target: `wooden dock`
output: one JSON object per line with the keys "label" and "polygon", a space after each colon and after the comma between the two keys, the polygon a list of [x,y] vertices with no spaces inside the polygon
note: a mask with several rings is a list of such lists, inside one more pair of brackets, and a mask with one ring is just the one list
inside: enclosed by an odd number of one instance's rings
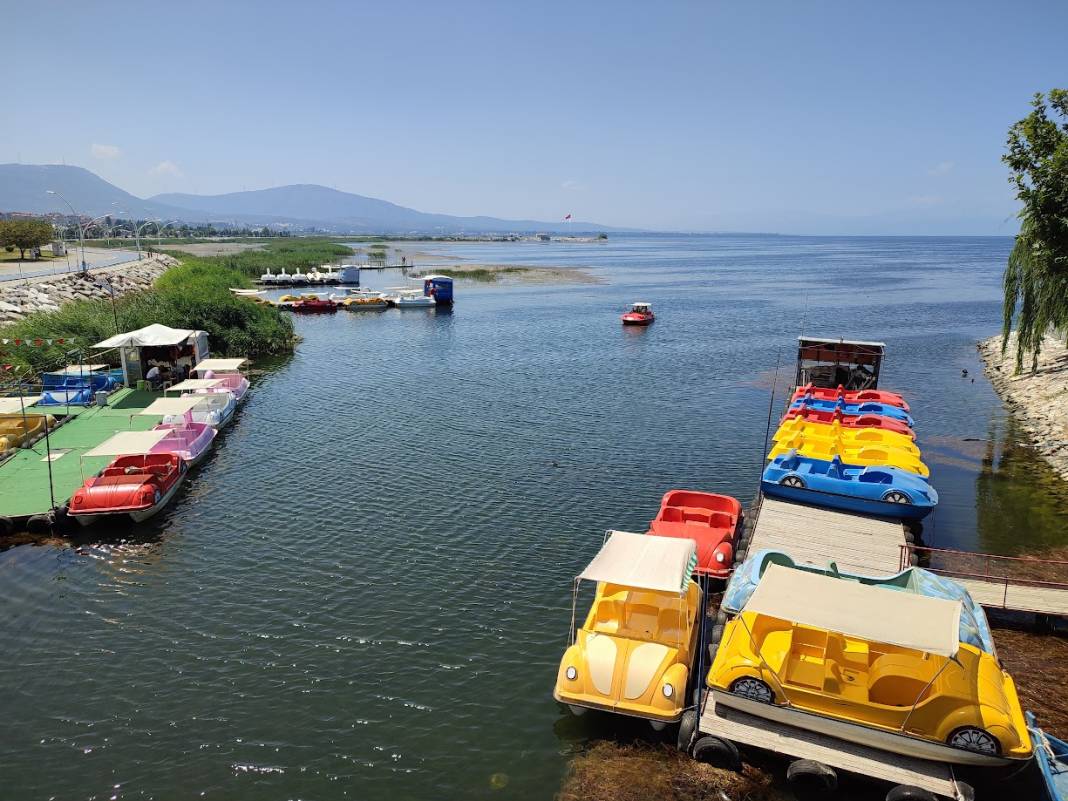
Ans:
{"label": "wooden dock", "polygon": [[785,552],[797,562],[810,564],[823,568],[833,559],[843,572],[874,576],[898,573],[902,550],[907,544],[904,525],[898,523],[763,497],[749,515],[754,516],[748,549],[750,553],[760,549],[772,549]]}
{"label": "wooden dock", "polygon": [[705,693],[699,728],[701,732],[797,759],[810,759],[840,770],[867,776],[894,784],[918,787],[946,798],[963,801],[967,795],[957,783],[951,765],[908,757],[864,746],[744,713],[727,707],[717,707],[711,693]]}

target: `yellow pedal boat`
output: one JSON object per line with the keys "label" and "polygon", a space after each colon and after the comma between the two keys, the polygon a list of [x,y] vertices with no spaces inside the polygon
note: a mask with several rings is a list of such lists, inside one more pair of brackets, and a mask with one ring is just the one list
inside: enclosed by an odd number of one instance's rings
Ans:
{"label": "yellow pedal boat", "polygon": [[806,421],[796,417],[782,423],[773,436],[774,441],[779,442],[795,436],[801,436],[808,440],[838,441],[845,447],[883,446],[908,452],[919,458],[922,454],[912,437],[893,431],[875,428],[854,428],[844,427],[836,422],[830,424]]}
{"label": "yellow pedal boat", "polygon": [[788,439],[776,443],[767,456],[769,460],[793,451],[802,456],[814,459],[830,461],[838,455],[844,464],[860,466],[892,466],[927,478],[930,474],[928,467],[913,454],[884,446],[873,446],[849,447],[836,442],[830,442],[796,435]]}
{"label": "yellow pedal boat", "polygon": [[898,754],[957,764],[992,765],[1030,758],[1032,748],[1012,677],[1002,670],[995,655],[960,640],[961,601],[903,592],[830,575],[813,573],[770,563],[740,614],[727,623],[707,679],[716,703],[761,717]]}
{"label": "yellow pedal boat", "polygon": [[20,413],[6,413],[0,415],[0,452],[21,446],[29,440],[40,434],[44,433],[46,424],[50,430],[55,426],[55,419],[52,415],[48,415],[36,413],[24,415]]}
{"label": "yellow pedal boat", "polygon": [[649,719],[656,730],[678,720],[689,703],[690,670],[698,640],[702,592],[691,576],[697,561],[695,541],[613,531],[596,557],[575,581],[576,598],[581,579],[597,582],[596,595],[583,625],[572,632],[571,642],[560,663],[553,697],[577,714],[593,709]]}

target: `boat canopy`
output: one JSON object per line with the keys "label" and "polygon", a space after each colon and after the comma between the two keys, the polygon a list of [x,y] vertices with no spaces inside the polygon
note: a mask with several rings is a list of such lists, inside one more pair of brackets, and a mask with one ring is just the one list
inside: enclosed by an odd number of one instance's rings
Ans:
{"label": "boat canopy", "polygon": [[109,364],[78,364],[76,365],[69,365],[60,370],[54,371],[49,371],[49,375],[80,375],[84,373],[91,373],[109,368]]}
{"label": "boat canopy", "polygon": [[120,432],[86,453],[85,456],[113,456],[147,454],[164,438],[173,432],[168,429],[161,430],[137,431],[126,431]]}
{"label": "boat canopy", "polygon": [[116,335],[100,342],[92,347],[100,349],[122,347],[139,347],[172,346],[187,344],[190,340],[202,335],[206,337],[205,331],[182,329],[176,329],[160,324],[151,324],[140,329]]}
{"label": "boat canopy", "polygon": [[769,549],[763,549],[752,554],[743,564],[736,566],[721,603],[723,608],[734,615],[740,612],[760,582],[767,565],[777,563],[796,570],[833,576],[843,581],[851,581],[870,586],[874,585],[896,592],[915,594],[961,602],[962,607],[958,635],[960,640],[996,657],[996,649],[986,614],[963,586],[949,578],[918,567],[911,567],[890,576],[874,577],[840,572],[833,562],[823,568],[810,564],[796,562],[786,553]]}
{"label": "boat canopy", "polygon": [[211,378],[213,379],[188,379],[171,386],[166,389],[167,392],[176,391],[184,391],[191,392],[196,390],[213,388],[218,386],[223,383],[221,379]]}
{"label": "boat canopy", "polygon": [[202,373],[211,370],[215,372],[235,372],[239,370],[241,366],[249,361],[245,358],[210,358],[201,361],[195,365],[193,369],[195,372]]}
{"label": "boat canopy", "polygon": [[174,397],[158,398],[147,407],[139,412],[140,415],[153,415],[157,416],[178,415],[184,414],[200,404],[206,399],[210,398],[210,395]]}
{"label": "boat canopy", "polygon": [[25,408],[33,407],[41,398],[40,394],[36,396],[12,397],[6,397],[0,398],[0,413],[4,414],[21,412]]}
{"label": "boat canopy", "polygon": [[697,561],[696,544],[693,540],[651,536],[621,531],[610,531],[602,548],[578,578],[598,582],[618,584],[623,586],[662,592],[681,593],[685,591]]}
{"label": "boat canopy", "polygon": [[894,591],[771,563],[766,568],[758,586],[746,604],[744,610],[865,640],[907,648],[947,657],[953,657],[960,649],[958,632],[961,610],[961,602]]}

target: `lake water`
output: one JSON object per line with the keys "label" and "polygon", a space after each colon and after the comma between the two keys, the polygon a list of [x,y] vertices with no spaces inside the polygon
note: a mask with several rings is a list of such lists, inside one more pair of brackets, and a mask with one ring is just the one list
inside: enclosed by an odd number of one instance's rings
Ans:
{"label": "lake water", "polygon": [[[1011,240],[954,238],[618,237],[602,244],[492,244],[432,246],[439,252],[479,262],[582,266],[606,281],[596,285],[458,284],[454,311],[415,310],[298,318],[299,350],[260,379],[241,416],[168,514],[137,535],[98,531],[80,547],[22,546],[0,553],[3,714],[0,763],[4,797],[23,799],[157,798],[286,799],[552,798],[572,752],[613,725],[603,716],[572,720],[550,698],[556,667],[567,638],[571,579],[596,551],[608,526],[642,531],[666,489],[691,486],[751,499],[757,488],[772,384],[782,392],[791,378],[797,334],[884,340],[889,348],[882,385],[907,393],[942,502],[925,535],[928,544],[1015,553],[1066,543],[1064,492],[1038,494],[1050,475],[1016,439],[1014,429],[981,372],[974,342],[1000,329],[1000,276]],[[650,329],[622,329],[617,315],[634,300],[652,301],[659,317]],[[397,284],[395,273],[369,276],[371,283]]]}

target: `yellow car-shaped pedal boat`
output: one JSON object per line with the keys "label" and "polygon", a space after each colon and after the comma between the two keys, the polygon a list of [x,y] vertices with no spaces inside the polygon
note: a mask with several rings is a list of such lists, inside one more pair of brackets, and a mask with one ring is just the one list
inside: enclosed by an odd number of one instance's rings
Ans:
{"label": "yellow car-shaped pedal boat", "polygon": [[801,570],[769,563],[741,613],[727,623],[707,680],[717,705],[886,751],[950,764],[992,765],[1031,758],[1032,748],[1012,678],[1000,668],[995,655],[960,641],[961,602],[864,584],[855,580]]}
{"label": "yellow car-shaped pedal boat", "polygon": [[837,455],[845,464],[857,466],[892,466],[928,478],[930,474],[929,468],[915,455],[907,451],[881,445],[868,445],[861,442],[856,448],[839,440],[814,439],[804,435],[798,434],[776,442],[766,457],[770,460],[793,451],[802,456],[831,462]]}
{"label": "yellow car-shaped pedal boat", "polygon": [[689,701],[690,670],[698,640],[702,593],[691,577],[697,562],[695,541],[612,530],[599,553],[575,582],[576,597],[581,579],[597,582],[594,600],[583,625],[572,633],[572,640],[560,663],[553,697],[579,715],[592,709],[645,718],[657,729],[679,720]]}
{"label": "yellow car-shaped pedal boat", "polygon": [[774,442],[786,441],[798,435],[808,440],[815,440],[838,443],[845,447],[857,448],[871,446],[892,448],[907,452],[919,458],[921,453],[912,437],[893,431],[874,428],[853,428],[841,426],[837,421],[829,424],[794,418],[781,423],[773,437]]}

